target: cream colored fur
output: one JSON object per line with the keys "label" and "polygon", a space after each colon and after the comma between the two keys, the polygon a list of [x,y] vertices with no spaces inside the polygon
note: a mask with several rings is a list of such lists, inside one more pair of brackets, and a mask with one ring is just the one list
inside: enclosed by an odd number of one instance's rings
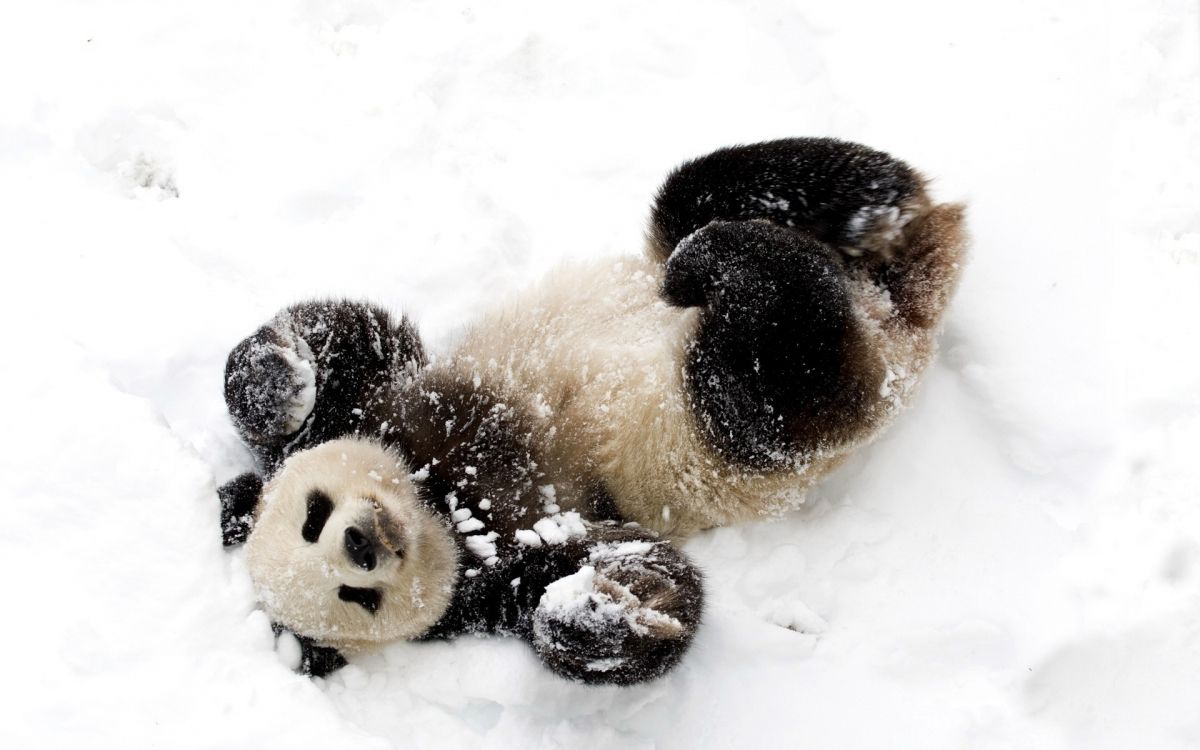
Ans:
{"label": "cream colored fur", "polygon": [[538,440],[544,448],[546,481],[555,483],[559,505],[569,508],[581,501],[589,479],[600,479],[625,517],[671,537],[682,538],[703,529],[778,514],[802,504],[805,490],[878,432],[908,400],[918,376],[932,357],[936,327],[955,281],[964,241],[959,207],[940,206],[913,221],[913,234],[905,242],[922,253],[919,270],[930,284],[920,316],[901,315],[891,298],[863,274],[851,279],[851,295],[879,383],[876,408],[870,410],[870,422],[824,450],[798,457],[787,470],[756,472],[732,467],[708,446],[689,407],[683,384],[683,353],[697,322],[697,311],[672,308],[659,299],[662,264],[649,258],[633,257],[561,267],[532,290],[519,293],[469,329],[452,357],[433,366],[452,369],[463,380],[485,382],[537,414]]}
{"label": "cream colored fur", "polygon": [[[448,529],[419,503],[403,460],[368,440],[335,440],[293,455],[265,488],[259,516],[247,544],[247,563],[261,600],[272,618],[290,629],[345,651],[354,651],[371,644],[416,637],[433,625],[448,608],[458,576],[456,548]],[[347,526],[373,522],[390,530],[386,542],[402,554],[383,554],[376,568],[368,572],[352,564],[342,549],[342,532]],[[302,540],[301,529],[306,519],[308,493],[316,488],[322,490],[334,501],[334,510],[316,544]],[[341,601],[337,594],[341,585],[382,590],[380,609],[373,615],[356,603]]]}

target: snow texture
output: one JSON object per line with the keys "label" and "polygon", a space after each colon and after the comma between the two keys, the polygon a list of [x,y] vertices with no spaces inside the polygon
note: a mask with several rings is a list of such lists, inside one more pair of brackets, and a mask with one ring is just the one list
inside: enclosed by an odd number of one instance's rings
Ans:
{"label": "snow texture", "polygon": [[[0,569],[8,571],[3,637],[8,690],[0,746],[51,748],[675,748],[720,747],[1185,749],[1200,747],[1200,463],[1200,356],[1194,343],[1200,301],[1200,13],[1194,0],[1051,0],[1011,3],[730,0],[503,4],[369,0],[172,3],[13,2],[0,29],[0,199],[2,203],[5,443],[0,455]],[[275,638],[255,599],[241,554],[221,550],[215,487],[249,466],[221,403],[221,373],[228,349],[284,305],[309,296],[352,295],[411,312],[434,351],[467,319],[565,259],[638,251],[652,192],[673,165],[723,145],[798,135],[836,135],[887,150],[932,175],[938,198],[969,201],[973,254],[942,339],[942,353],[901,420],[782,520],[705,533],[686,546],[708,576],[707,618],[682,665],[664,679],[631,689],[589,688],[551,676],[522,643],[498,638],[390,645],[319,681],[292,674],[296,644]]]}
{"label": "snow texture", "polygon": [[[593,565],[584,565],[575,573],[561,578],[547,586],[534,617],[535,630],[546,620],[569,622],[582,629],[601,635],[613,629],[612,622],[624,621],[634,632],[645,633],[649,626],[673,629],[676,633],[683,627],[676,619],[648,607],[643,607],[629,589],[599,574]],[[601,671],[620,665],[612,662],[592,662],[589,668]],[[621,659],[618,653],[614,658]]]}

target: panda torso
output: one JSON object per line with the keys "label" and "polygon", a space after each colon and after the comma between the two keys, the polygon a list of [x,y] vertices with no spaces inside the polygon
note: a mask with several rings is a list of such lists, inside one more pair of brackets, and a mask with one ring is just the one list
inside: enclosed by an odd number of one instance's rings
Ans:
{"label": "panda torso", "polygon": [[[713,449],[691,405],[682,379],[684,354],[696,327],[697,310],[670,306],[661,297],[663,265],[648,257],[628,256],[562,266],[484,316],[467,331],[450,356],[430,366],[436,372],[451,373],[460,387],[490,389],[529,415],[541,483],[554,486],[560,507],[596,513],[586,500],[600,488],[622,518],[676,539],[700,530],[778,514],[802,504],[806,488],[839,464],[860,441],[831,446],[796,457],[785,468],[754,470],[732,465]],[[931,348],[931,336],[915,336],[889,323],[895,312],[876,286],[864,280],[850,285],[857,314],[870,335],[887,383],[879,391],[879,412],[889,417],[904,401]]]}

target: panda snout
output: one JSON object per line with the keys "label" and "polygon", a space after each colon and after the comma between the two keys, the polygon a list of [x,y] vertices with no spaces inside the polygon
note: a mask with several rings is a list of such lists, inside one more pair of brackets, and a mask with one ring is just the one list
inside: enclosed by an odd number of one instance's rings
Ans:
{"label": "panda snout", "polygon": [[344,547],[347,554],[353,563],[367,571],[371,571],[377,566],[377,557],[375,549],[375,544],[372,537],[357,527],[351,526],[344,531]]}

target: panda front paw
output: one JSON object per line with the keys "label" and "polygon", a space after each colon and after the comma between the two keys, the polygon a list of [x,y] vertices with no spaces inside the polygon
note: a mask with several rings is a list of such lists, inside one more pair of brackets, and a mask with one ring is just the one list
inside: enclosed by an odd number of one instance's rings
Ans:
{"label": "panda front paw", "polygon": [[675,553],[662,558],[641,553],[663,543],[638,541],[617,545],[600,545],[592,551],[589,564],[547,586],[533,617],[534,646],[543,660],[559,674],[585,683],[632,684],[660,677],[677,662],[690,643],[701,614],[702,592],[698,574]]}
{"label": "panda front paw", "polygon": [[227,547],[243,544],[248,538],[252,530],[255,511],[261,497],[263,484],[262,479],[253,473],[244,473],[223,485],[217,490],[221,508],[220,517],[223,545]]}
{"label": "panda front paw", "polygon": [[225,397],[230,414],[243,436],[255,443],[270,443],[298,432],[314,408],[317,389],[317,374],[311,350],[305,340],[285,325],[275,323],[263,327],[236,346],[227,359],[225,378]]}

